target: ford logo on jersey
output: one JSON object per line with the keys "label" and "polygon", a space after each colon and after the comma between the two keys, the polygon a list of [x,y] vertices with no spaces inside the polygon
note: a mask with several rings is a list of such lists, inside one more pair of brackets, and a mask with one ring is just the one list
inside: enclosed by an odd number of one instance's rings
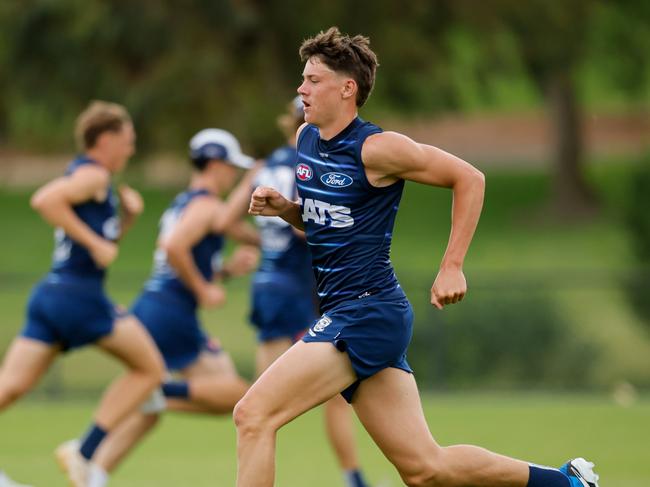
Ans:
{"label": "ford logo on jersey", "polygon": [[307,165],[303,163],[301,163],[297,165],[296,170],[296,176],[302,181],[306,181],[310,180],[313,176],[313,173],[311,168]]}
{"label": "ford logo on jersey", "polygon": [[320,178],[321,182],[326,185],[330,187],[340,188],[348,186],[352,184],[353,180],[352,178],[344,174],[336,172],[331,172],[323,174]]}

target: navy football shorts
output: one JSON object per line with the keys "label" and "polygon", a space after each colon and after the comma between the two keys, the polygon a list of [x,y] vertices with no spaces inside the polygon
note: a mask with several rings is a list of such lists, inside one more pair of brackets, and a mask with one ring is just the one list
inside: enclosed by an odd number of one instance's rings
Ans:
{"label": "navy football shorts", "polygon": [[253,284],[251,300],[252,308],[250,319],[253,324],[258,330],[258,341],[264,342],[282,338],[288,338],[295,342],[302,336],[307,328],[317,317],[315,301],[310,287],[306,289],[279,283]]}
{"label": "navy football shorts", "polygon": [[68,277],[50,274],[34,287],[28,303],[26,322],[20,336],[44,342],[53,345],[59,344],[63,351],[78,348],[95,342],[102,338],[111,334],[118,313],[114,305],[105,294],[100,280]]}
{"label": "navy football shorts", "polygon": [[330,342],[342,352],[347,352],[358,380],[340,393],[348,402],[352,402],[353,396],[361,381],[388,367],[398,368],[413,373],[406,359],[406,352],[412,336],[413,314],[411,306],[400,288],[392,291],[384,292],[344,302],[323,314],[312,326],[301,340],[305,342]]}
{"label": "navy football shorts", "polygon": [[141,322],[151,335],[162,355],[168,370],[174,371],[183,369],[196,361],[199,355],[208,346],[208,338],[200,326],[195,305],[170,293],[150,291],[145,291],[137,299],[133,305],[131,311]]}

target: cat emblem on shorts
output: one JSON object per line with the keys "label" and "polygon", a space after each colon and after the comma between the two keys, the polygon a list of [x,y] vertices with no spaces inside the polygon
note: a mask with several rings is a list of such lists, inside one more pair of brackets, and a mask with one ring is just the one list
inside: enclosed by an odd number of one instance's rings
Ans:
{"label": "cat emblem on shorts", "polygon": [[326,316],[322,316],[316,323],[313,327],[313,331],[316,332],[321,332],[328,326],[332,323],[332,319]]}

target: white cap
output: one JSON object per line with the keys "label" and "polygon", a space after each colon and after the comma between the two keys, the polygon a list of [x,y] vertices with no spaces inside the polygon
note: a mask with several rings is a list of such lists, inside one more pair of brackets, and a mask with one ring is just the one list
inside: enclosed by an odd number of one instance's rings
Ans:
{"label": "white cap", "polygon": [[240,145],[236,138],[229,132],[221,129],[209,128],[200,131],[192,137],[189,144],[190,150],[190,157],[193,159],[215,159],[222,160],[240,168],[248,169],[254,166],[254,158],[242,153]]}

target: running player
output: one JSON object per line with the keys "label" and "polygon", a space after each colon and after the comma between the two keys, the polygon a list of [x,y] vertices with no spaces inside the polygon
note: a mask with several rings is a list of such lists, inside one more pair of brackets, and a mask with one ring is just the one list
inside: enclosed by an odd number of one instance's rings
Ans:
{"label": "running player", "polygon": [[235,137],[224,130],[204,129],[189,141],[193,171],[189,187],[175,198],[161,219],[153,274],[131,309],[148,330],[162,354],[168,370],[180,373],[181,380],[168,380],[161,385],[164,398],[153,399],[144,410],[133,414],[108,437],[94,458],[98,467],[89,487],[101,487],[107,482],[108,476],[128,453],[158,421],[160,412],[165,408],[177,411],[220,414],[229,413],[250,385],[239,376],[230,357],[215,341],[208,338],[198,319],[198,307],[210,308],[222,305],[225,299],[225,291],[221,284],[213,282],[213,278],[242,275],[253,270],[257,262],[258,248],[249,246],[238,247],[230,261],[221,266],[221,254],[225,234],[249,244],[259,245],[258,233],[249,224],[234,221],[233,206],[237,208],[247,204],[254,171],[249,171],[226,203],[220,199],[234,186],[240,168],[249,169],[253,166],[253,159],[243,154]]}
{"label": "running player", "polygon": [[306,233],[323,313],[302,339],[268,368],[236,406],[234,416],[238,431],[238,487],[270,487],[274,481],[275,432],[284,424],[340,392],[351,403],[364,426],[408,486],[541,487],[596,487],[598,478],[589,462],[575,458],[559,469],[533,465],[468,445],[438,446],[427,426],[413,374],[406,360],[406,350],[411,337],[413,315],[411,307],[397,281],[389,259],[392,229],[405,180],[453,189],[452,227],[447,248],[431,290],[431,303],[439,309],[462,300],[466,292],[463,262],[478,221],[484,196],[484,176],[471,165],[435,147],[417,143],[403,135],[383,130],[359,118],[356,110],[366,102],[374,82],[377,60],[366,37],[342,35],[336,27],[303,42],[299,52],[304,63],[303,81],[298,90],[304,104],[306,124],[298,133],[296,174],[299,199],[294,203],[273,188],[257,188],[251,197],[250,214],[280,217]]}
{"label": "running player", "polygon": [[[269,218],[257,216],[255,220],[260,231],[262,254],[261,264],[253,279],[251,320],[258,329],[258,344],[256,360],[256,367],[258,377],[274,361],[304,334],[307,326],[315,320],[317,300],[314,277],[311,267],[311,259],[304,235],[279,217]],[[294,168],[296,159],[295,138],[296,131],[304,121],[303,101],[298,97],[289,106],[289,111],[278,118],[278,124],[287,138],[287,144],[273,152],[257,175],[254,186],[273,186],[286,198],[295,200],[296,190]],[[362,487],[366,485],[360,470],[354,442],[353,426],[350,407],[341,396],[335,396],[325,404],[325,420],[327,433],[348,487]]]}
{"label": "running player", "polygon": [[57,355],[92,343],[127,365],[129,371],[108,388],[94,416],[94,422],[80,444],[67,442],[56,450],[56,458],[74,486],[85,487],[92,465],[90,461],[99,444],[110,431],[141,404],[161,382],[164,370],[161,358],[149,335],[134,316],[119,314],[104,293],[103,286],[106,269],[117,256],[117,242],[142,210],[142,200],[137,192],[125,186],[118,189],[122,219],[118,214],[118,200],[111,186],[111,175],[122,170],[134,151],[135,134],[130,117],[124,107],[116,104],[94,101],[78,117],[75,131],[78,144],[83,153],[69,165],[64,176],[47,183],[34,194],[31,200],[32,207],[55,229],[56,246],[51,270],[34,289],[28,303],[26,324],[7,352],[0,374],[0,411],[32,388]]}

